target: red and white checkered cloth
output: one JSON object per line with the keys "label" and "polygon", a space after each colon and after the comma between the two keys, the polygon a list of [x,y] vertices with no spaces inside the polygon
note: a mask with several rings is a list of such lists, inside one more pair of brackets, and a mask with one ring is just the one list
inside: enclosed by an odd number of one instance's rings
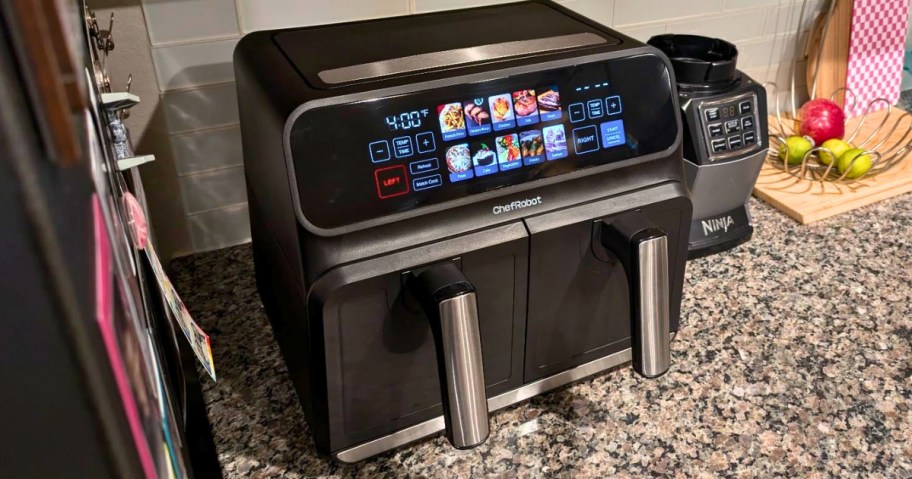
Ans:
{"label": "red and white checkered cloth", "polygon": [[[892,104],[896,103],[900,93],[908,10],[909,6],[908,0],[854,0],[849,51],[846,86],[855,94],[856,100],[853,106],[851,95],[846,95],[846,112],[849,117],[862,115],[870,102],[879,98],[884,98]],[[887,106],[884,102],[878,102],[871,111],[883,109]]]}

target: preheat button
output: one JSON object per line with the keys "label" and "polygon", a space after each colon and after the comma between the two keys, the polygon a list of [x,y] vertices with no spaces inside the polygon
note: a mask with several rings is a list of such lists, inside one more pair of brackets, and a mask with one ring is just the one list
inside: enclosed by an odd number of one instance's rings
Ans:
{"label": "preheat button", "polygon": [[422,160],[413,162],[409,164],[410,173],[414,175],[428,172],[436,170],[439,168],[438,160],[435,157],[430,159]]}
{"label": "preheat button", "polygon": [[404,165],[397,165],[375,170],[375,179],[379,198],[384,199],[409,193],[409,187],[407,173]]}

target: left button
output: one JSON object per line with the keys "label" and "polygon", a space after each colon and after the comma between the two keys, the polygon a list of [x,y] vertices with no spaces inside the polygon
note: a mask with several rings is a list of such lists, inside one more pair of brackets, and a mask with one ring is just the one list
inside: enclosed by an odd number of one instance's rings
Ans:
{"label": "left button", "polygon": [[372,163],[377,163],[390,160],[390,150],[388,142],[385,140],[380,141],[376,141],[369,144],[370,154]]}
{"label": "left button", "polygon": [[404,165],[397,165],[375,170],[375,178],[377,190],[379,198],[384,199],[406,194],[410,192],[406,169]]}

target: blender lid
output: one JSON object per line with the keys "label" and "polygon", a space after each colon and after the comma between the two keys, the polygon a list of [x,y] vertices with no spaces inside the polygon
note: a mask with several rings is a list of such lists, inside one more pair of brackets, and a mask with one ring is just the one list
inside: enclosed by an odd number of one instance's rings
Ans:
{"label": "blender lid", "polygon": [[648,44],[657,48],[667,55],[671,61],[675,74],[678,83],[699,86],[716,87],[732,83],[737,80],[736,65],[738,54],[736,46],[731,43],[721,39],[694,35],[664,34],[651,37]]}

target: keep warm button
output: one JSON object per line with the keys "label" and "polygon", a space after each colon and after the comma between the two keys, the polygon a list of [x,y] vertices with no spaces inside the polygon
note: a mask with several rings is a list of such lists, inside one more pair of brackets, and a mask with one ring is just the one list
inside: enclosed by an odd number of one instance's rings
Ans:
{"label": "keep warm button", "polygon": [[583,154],[595,151],[599,148],[597,128],[593,125],[574,129],[572,132],[574,146],[576,154]]}
{"label": "keep warm button", "polygon": [[375,170],[375,178],[377,190],[379,198],[384,199],[409,193],[409,185],[406,170],[404,165],[398,165]]}

